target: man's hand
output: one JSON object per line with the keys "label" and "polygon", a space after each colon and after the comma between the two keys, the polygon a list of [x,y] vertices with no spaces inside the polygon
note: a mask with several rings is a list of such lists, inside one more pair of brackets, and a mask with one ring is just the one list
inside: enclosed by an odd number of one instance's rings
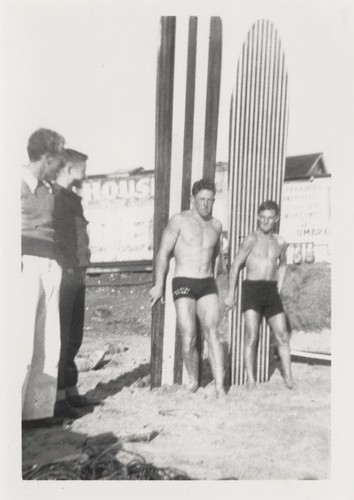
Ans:
{"label": "man's hand", "polygon": [[151,307],[157,302],[161,299],[162,303],[163,301],[163,297],[162,299],[163,293],[163,287],[156,285],[152,287],[149,293],[150,297],[150,301]]}
{"label": "man's hand", "polygon": [[234,295],[230,295],[229,293],[224,299],[224,303],[226,307],[226,310],[229,310],[234,307],[236,303]]}

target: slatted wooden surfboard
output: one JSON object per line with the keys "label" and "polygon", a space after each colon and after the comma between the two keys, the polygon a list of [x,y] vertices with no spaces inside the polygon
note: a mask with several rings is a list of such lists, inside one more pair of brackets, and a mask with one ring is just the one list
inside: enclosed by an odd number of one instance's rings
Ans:
{"label": "slatted wooden surfboard", "polygon": [[[190,207],[191,189],[192,183],[204,176],[214,180],[221,69],[222,35],[221,19],[217,17],[202,19],[194,17],[185,18],[163,17],[161,21],[161,40],[159,49],[157,75],[156,114],[155,203],[154,236],[154,263],[158,251],[163,230],[172,215]],[[172,258],[166,281],[165,303],[159,302],[153,307],[152,317],[151,364],[152,365],[151,386],[156,387],[165,384],[181,383],[183,379],[183,367],[180,336],[176,333],[176,321],[171,289],[171,285],[174,269],[174,262]]]}
{"label": "slatted wooden surfboard", "polygon": [[[244,237],[257,228],[257,209],[262,202],[269,199],[274,200],[280,205],[285,164],[288,117],[288,97],[287,88],[288,80],[284,54],[276,29],[269,20],[259,20],[251,28],[243,45],[241,54],[237,64],[236,80],[231,102],[229,156],[230,225],[229,230],[230,246],[230,259],[233,260]],[[244,339],[244,325],[241,310],[241,284],[244,274],[242,270],[237,287],[237,306],[230,314],[229,324],[231,343],[231,383],[237,385],[245,383],[245,372],[243,355]],[[256,364],[256,379],[259,383],[269,380],[269,354],[270,332],[263,319],[260,331]]]}

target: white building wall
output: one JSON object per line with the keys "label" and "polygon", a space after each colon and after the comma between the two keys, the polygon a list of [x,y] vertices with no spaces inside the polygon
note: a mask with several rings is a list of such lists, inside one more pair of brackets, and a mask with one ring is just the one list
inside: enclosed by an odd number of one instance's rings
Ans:
{"label": "white building wall", "polygon": [[[86,217],[89,221],[89,233],[92,256],[91,263],[152,259],[154,192],[154,173],[148,173],[143,175],[116,177],[105,176],[88,178],[85,182],[81,193]],[[283,184],[280,232],[289,244],[288,253],[288,262],[311,260],[313,252],[316,261],[330,262],[331,258],[331,201],[331,177],[324,177],[310,180],[290,181]],[[217,168],[215,180],[217,189],[213,215],[222,222],[224,231],[228,231],[228,182],[226,168]]]}

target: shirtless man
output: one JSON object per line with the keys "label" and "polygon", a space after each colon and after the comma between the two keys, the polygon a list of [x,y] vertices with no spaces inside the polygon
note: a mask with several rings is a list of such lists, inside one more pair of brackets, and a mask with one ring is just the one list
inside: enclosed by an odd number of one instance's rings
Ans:
{"label": "shirtless man", "polygon": [[225,395],[223,384],[224,369],[222,348],[217,331],[220,313],[218,292],[214,276],[215,261],[219,253],[220,239],[222,232],[221,223],[212,217],[212,209],[215,198],[215,184],[204,179],[194,183],[192,190],[193,198],[193,208],[175,215],[170,220],[163,233],[160,247],[156,261],[156,282],[150,293],[151,305],[154,305],[163,295],[165,278],[171,253],[175,258],[175,272],[172,284],[173,297],[175,304],[178,329],[182,337],[182,346],[183,358],[189,377],[188,389],[194,393],[198,387],[198,366],[199,362],[196,344],[196,320],[199,319],[202,331],[207,341],[210,361],[215,384],[217,397]]}
{"label": "shirtless man", "polygon": [[258,227],[256,231],[245,238],[241,245],[230,270],[228,294],[225,299],[226,308],[232,308],[235,304],[235,291],[240,270],[246,265],[247,278],[242,285],[242,310],[245,321],[245,333],[244,356],[249,388],[255,385],[254,371],[255,349],[257,344],[261,315],[264,315],[273,331],[278,347],[278,351],[281,362],[285,386],[292,390],[293,386],[290,364],[290,352],[285,315],[280,295],[286,272],[286,243],[278,234],[274,234],[274,228],[279,219],[279,207],[274,201],[266,201],[259,206],[258,213]]}

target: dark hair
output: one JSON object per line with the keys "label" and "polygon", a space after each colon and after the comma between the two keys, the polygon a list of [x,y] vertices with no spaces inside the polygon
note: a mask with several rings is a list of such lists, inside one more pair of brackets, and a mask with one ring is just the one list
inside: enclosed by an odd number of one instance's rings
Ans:
{"label": "dark hair", "polygon": [[259,207],[258,210],[258,214],[262,211],[269,210],[273,210],[275,211],[277,216],[280,214],[280,210],[278,204],[275,202],[271,200],[266,200],[268,201],[264,201]]}
{"label": "dark hair", "polygon": [[215,183],[212,181],[204,178],[198,181],[197,181],[193,184],[192,191],[193,197],[197,194],[202,190],[208,190],[212,191],[215,196],[216,190]]}
{"label": "dark hair", "polygon": [[64,150],[65,156],[65,162],[70,162],[77,163],[86,162],[88,158],[86,154],[76,151],[72,149],[66,149]]}
{"label": "dark hair", "polygon": [[29,138],[27,148],[28,154],[30,161],[39,161],[43,155],[48,154],[51,156],[59,156],[62,152],[65,141],[63,137],[57,133],[51,130],[42,128],[34,132]]}

